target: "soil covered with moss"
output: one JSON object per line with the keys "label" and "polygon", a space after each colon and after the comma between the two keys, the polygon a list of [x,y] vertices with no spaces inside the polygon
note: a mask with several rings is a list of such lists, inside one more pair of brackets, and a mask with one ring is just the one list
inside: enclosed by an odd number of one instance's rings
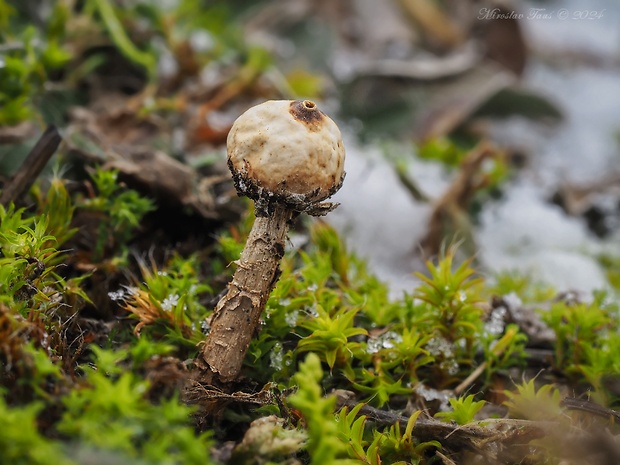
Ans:
{"label": "soil covered with moss", "polygon": [[[429,141],[422,151],[427,158],[455,170],[454,182],[437,204],[421,247],[426,257],[416,285],[397,298],[347,246],[347,239],[324,220],[301,215],[292,223],[276,286],[270,295],[238,377],[230,382],[205,382],[200,356],[217,302],[225,294],[254,219],[252,204],[237,196],[226,163],[224,143],[233,120],[252,104],[269,99],[335,97],[316,73],[280,68],[276,53],[248,42],[241,25],[251,9],[246,2],[214,2],[199,9],[189,0],[162,9],[156,2],[114,2],[110,0],[42,2],[42,10],[27,2],[0,2],[0,337],[0,464],[316,464],[611,464],[619,462],[620,300],[612,289],[584,295],[552,288],[515,272],[489,275],[472,256],[469,228],[483,202],[499,191],[512,163],[505,152],[479,138],[464,146],[454,138]],[[401,170],[402,183],[421,201],[427,201]]]}

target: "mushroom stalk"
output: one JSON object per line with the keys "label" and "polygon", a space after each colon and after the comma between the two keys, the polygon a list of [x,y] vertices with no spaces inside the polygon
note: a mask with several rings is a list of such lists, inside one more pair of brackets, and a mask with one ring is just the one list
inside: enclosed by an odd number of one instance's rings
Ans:
{"label": "mushroom stalk", "polygon": [[293,212],[285,206],[276,204],[272,215],[256,218],[238,263],[238,267],[228,287],[227,294],[217,303],[211,323],[211,333],[202,348],[202,355],[210,370],[222,382],[226,383],[234,380],[240,372],[244,358],[252,338],[257,331],[262,311],[279,277],[279,262],[283,255],[288,224]]}
{"label": "mushroom stalk", "polygon": [[272,100],[250,108],[234,122],[227,139],[228,163],[238,193],[249,197],[255,201],[256,219],[226,294],[217,304],[211,322],[211,331],[201,350],[201,355],[196,362],[201,369],[204,382],[230,383],[238,377],[249,345],[258,328],[261,315],[271,291],[279,277],[279,262],[283,255],[288,224],[294,215],[303,212],[320,217],[337,206],[325,201],[341,187],[344,177],[344,162],[345,154],[341,134],[336,124],[310,100],[298,101]]}

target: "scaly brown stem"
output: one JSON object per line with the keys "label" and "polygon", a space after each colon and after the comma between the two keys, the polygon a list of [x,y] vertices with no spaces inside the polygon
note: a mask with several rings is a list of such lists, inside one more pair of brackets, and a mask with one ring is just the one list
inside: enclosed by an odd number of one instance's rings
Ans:
{"label": "scaly brown stem", "polygon": [[245,355],[252,338],[255,334],[259,325],[260,318],[268,298],[279,277],[279,262],[283,255],[288,224],[293,211],[277,204],[272,215],[265,217],[257,217],[249,235],[246,245],[237,263],[238,267],[228,287],[227,293],[217,304],[211,324],[211,331],[202,348],[202,357],[206,365],[206,378],[225,383],[233,381],[239,376]]}

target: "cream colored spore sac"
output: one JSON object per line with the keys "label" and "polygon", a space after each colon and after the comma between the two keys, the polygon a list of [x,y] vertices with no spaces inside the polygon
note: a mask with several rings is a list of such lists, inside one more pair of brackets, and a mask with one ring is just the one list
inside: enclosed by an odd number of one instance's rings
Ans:
{"label": "cream colored spore sac", "polygon": [[345,152],[341,134],[336,124],[311,101],[271,100],[250,108],[237,119],[233,125],[227,139],[228,163],[238,190],[243,194],[256,200],[274,200],[296,205],[320,202],[336,192],[343,181]]}

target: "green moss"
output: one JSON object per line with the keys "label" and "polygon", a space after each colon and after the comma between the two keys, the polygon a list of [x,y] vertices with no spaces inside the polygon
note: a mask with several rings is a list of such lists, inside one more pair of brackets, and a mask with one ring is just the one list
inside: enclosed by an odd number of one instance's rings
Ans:
{"label": "green moss", "polygon": [[298,387],[297,393],[289,397],[289,403],[294,407],[300,410],[304,417],[308,436],[307,450],[311,458],[310,465],[329,465],[357,463],[344,458],[346,454],[346,446],[338,437],[338,428],[334,414],[336,401],[335,397],[325,397],[319,383],[324,375],[321,366],[319,357],[312,353],[307,356],[305,361],[300,364],[299,370],[292,380]]}
{"label": "green moss", "polygon": [[[574,421],[560,399],[560,391],[593,399],[604,406],[617,406],[620,344],[617,294],[594,293],[591,301],[571,302],[556,298],[557,290],[517,273],[503,273],[488,279],[469,261],[457,262],[455,249],[427,263],[417,285],[396,300],[358,257],[351,253],[334,229],[323,223],[301,224],[299,230],[308,235],[307,244],[287,253],[281,265],[282,275],[267,303],[260,329],[252,340],[241,378],[232,386],[207,386],[190,379],[198,346],[207,337],[213,304],[231,274],[252,223],[252,214],[225,230],[207,229],[216,244],[186,253],[187,247],[161,250],[159,242],[136,237],[156,203],[119,182],[119,172],[85,166],[91,177],[65,181],[57,173],[48,184],[33,186],[23,208],[0,206],[0,458],[1,464],[85,463],[87,458],[116,463],[155,464],[209,464],[219,460],[232,464],[406,464],[465,463],[449,442],[465,431],[480,432],[482,406],[507,401],[493,407],[515,419],[522,433],[510,446],[523,444],[527,458],[514,456],[509,463],[552,463],[550,457],[532,453],[542,444],[527,432],[526,421],[561,421],[572,439],[587,420]],[[134,97],[124,110],[138,120],[154,117],[158,128],[185,127],[192,150],[223,135],[209,126],[205,140],[192,140],[211,120],[204,111],[226,112],[243,104],[231,97],[251,98],[277,91],[312,94],[322,91],[320,77],[303,72],[273,72],[274,56],[246,40],[234,16],[258,13],[256,2],[171,2],[163,9],[156,2],[99,0],[49,2],[49,15],[35,22],[26,2],[0,0],[0,125],[67,123],[69,106],[82,103],[98,117],[83,94],[132,93]],[[489,304],[493,296],[511,295],[540,310],[540,316],[555,336],[532,346],[518,324]],[[470,213],[495,194],[509,175],[506,156],[498,151],[479,167]],[[470,149],[439,138],[419,147],[419,157],[440,163],[453,172],[463,166]],[[79,135],[82,118],[75,118],[69,143],[105,159],[106,150]],[[414,432],[425,420],[453,430],[423,442]],[[156,64],[164,55],[177,63],[179,72],[158,84]],[[618,258],[598,256],[613,288],[620,287]],[[221,79],[205,93],[194,87],[201,73],[217,70]],[[498,437],[509,438],[512,424],[475,444],[499,452]],[[105,124],[86,125],[109,129],[116,143],[132,143],[116,130],[124,120],[112,118]],[[180,145],[161,140],[171,135],[164,130],[151,144],[171,154]],[[424,199],[401,165],[399,175],[418,199]],[[365,406],[377,409],[391,424],[361,413]],[[195,389],[197,408],[186,405],[188,383]],[[108,68],[131,69],[131,73],[108,79]],[[279,417],[250,423],[266,412]],[[220,153],[210,152],[197,155],[213,161]],[[224,189],[215,186],[217,208]],[[604,426],[617,435],[617,427],[610,422]],[[520,376],[525,381],[504,392]],[[337,409],[344,396],[349,407]]]}
{"label": "green moss", "polygon": [[460,425],[465,425],[474,421],[476,415],[484,406],[486,402],[484,400],[476,401],[474,394],[457,398],[450,398],[449,401],[453,411],[443,412],[439,412],[434,416],[443,420],[444,421],[453,421]]}
{"label": "green moss", "polygon": [[[42,403],[34,403],[21,407],[9,407],[5,401],[4,397],[0,395],[0,418],[2,422],[2,428],[0,428],[0,448],[2,452],[0,461],[4,464],[23,465],[41,465],[53,463],[60,465],[75,465],[76,463],[66,457],[59,442],[50,440],[44,437],[38,432],[37,417],[45,407]],[[4,394],[1,390],[0,394]]]}
{"label": "green moss", "polygon": [[124,369],[121,363],[128,357],[125,351],[114,352],[95,350],[94,368],[84,366],[85,374],[82,385],[61,399],[65,409],[57,426],[58,431],[69,437],[71,441],[97,449],[118,452],[132,459],[142,458],[153,464],[188,464],[203,465],[211,463],[208,450],[211,443],[207,433],[196,435],[190,423],[193,409],[181,403],[176,396],[154,404],[146,398],[149,382]]}

